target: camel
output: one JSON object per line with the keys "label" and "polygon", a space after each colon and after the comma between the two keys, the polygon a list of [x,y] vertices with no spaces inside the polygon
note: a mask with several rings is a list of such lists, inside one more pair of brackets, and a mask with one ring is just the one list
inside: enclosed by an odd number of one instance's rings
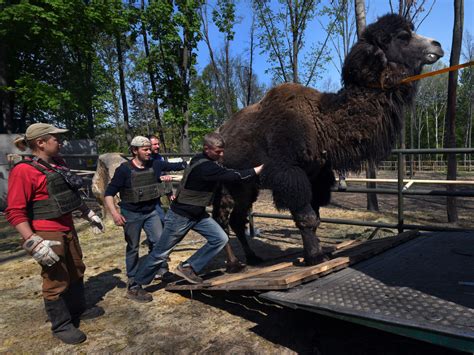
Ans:
{"label": "camel", "polygon": [[248,264],[255,264],[262,261],[251,249],[245,236],[245,227],[249,210],[257,198],[259,189],[271,189],[275,206],[280,210],[289,210],[302,236],[305,265],[313,265],[326,260],[316,234],[320,221],[319,208],[329,203],[331,187],[336,183],[333,171],[360,171],[367,161],[377,163],[389,155],[401,130],[404,108],[413,102],[416,91],[416,83],[400,84],[401,79],[420,73],[424,64],[433,64],[444,55],[440,42],[416,34],[412,23],[399,15],[387,14],[366,28],[345,59],[342,71],[342,87],[338,93],[325,93],[294,83],[285,83],[270,90],[261,101],[239,111],[217,130],[224,136],[226,142],[224,165],[238,169],[249,168],[264,163],[264,169],[258,181],[242,185],[226,185],[216,194],[213,216],[227,232],[232,228],[243,247]]}

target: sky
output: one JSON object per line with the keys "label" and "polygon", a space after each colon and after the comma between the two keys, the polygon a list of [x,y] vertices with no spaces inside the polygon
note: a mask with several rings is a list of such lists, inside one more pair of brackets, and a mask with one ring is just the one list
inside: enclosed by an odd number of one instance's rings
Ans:
{"label": "sky", "polygon": [[[451,47],[454,16],[454,0],[427,0],[428,4],[435,3],[431,12],[417,30],[419,34],[436,39],[440,43],[445,52],[445,56],[441,59],[445,64],[449,63],[449,59]],[[235,38],[231,45],[231,53],[236,54],[246,53],[249,46],[249,38],[251,18],[250,0],[236,0],[237,4],[236,12],[240,22],[235,27]],[[367,0],[366,4],[367,14],[367,24],[374,22],[379,17],[390,12],[389,0]],[[267,87],[271,86],[271,74],[264,71],[269,67],[267,56],[258,49],[254,58],[254,71],[261,82],[265,83]],[[316,82],[314,86],[320,89],[330,81],[333,89],[338,89],[340,81],[340,75],[333,63],[328,63],[321,79]],[[474,37],[474,0],[464,0],[464,30],[470,32]],[[324,40],[324,32],[318,22],[313,22],[308,28],[306,35],[306,42],[308,46],[312,43]],[[204,68],[209,62],[209,53],[205,43],[201,42],[198,47],[198,70]],[[222,37],[214,26],[210,26],[211,45],[215,48],[222,47],[223,42]],[[210,7],[215,0],[210,0]],[[329,19],[322,19],[323,23]],[[464,62],[462,56],[460,62]],[[394,0],[392,4],[398,2]],[[277,1],[272,0],[273,4]]]}

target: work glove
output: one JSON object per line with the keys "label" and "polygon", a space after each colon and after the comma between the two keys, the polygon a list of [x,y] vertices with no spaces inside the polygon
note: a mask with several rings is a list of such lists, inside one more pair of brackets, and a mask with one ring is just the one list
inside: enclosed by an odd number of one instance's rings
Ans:
{"label": "work glove", "polygon": [[105,227],[100,217],[96,215],[91,209],[86,216],[85,218],[90,222],[93,234],[97,234],[104,233],[105,231]]}
{"label": "work glove", "polygon": [[22,247],[40,264],[46,266],[51,266],[55,264],[59,259],[58,255],[53,251],[51,247],[57,245],[61,245],[61,242],[57,241],[53,241],[45,240],[38,235],[33,234],[24,242]]}

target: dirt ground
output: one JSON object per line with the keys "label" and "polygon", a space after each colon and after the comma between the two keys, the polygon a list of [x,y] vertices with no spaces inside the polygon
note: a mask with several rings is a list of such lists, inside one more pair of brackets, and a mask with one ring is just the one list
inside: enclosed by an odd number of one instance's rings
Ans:
{"label": "dirt ground", "polygon": [[[122,352],[127,353],[154,352],[168,354],[208,353],[225,354],[446,354],[455,353],[444,348],[302,311],[297,311],[281,307],[258,298],[256,292],[191,292],[175,293],[164,291],[162,282],[153,283],[147,289],[153,293],[153,303],[139,304],[125,298],[125,272],[123,231],[108,221],[105,235],[92,235],[86,223],[78,221],[77,226],[87,267],[86,274],[86,292],[90,303],[102,306],[107,313],[99,319],[82,323],[81,328],[88,336],[88,341],[77,346],[65,345],[51,337],[43,309],[39,266],[31,258],[24,255],[18,242],[19,238],[0,215],[0,301],[2,305],[0,316],[0,353]],[[257,218],[255,222],[261,234],[250,242],[259,255],[267,259],[302,250],[302,243],[292,221]],[[321,211],[322,217],[391,222],[396,223],[397,202],[394,196],[379,196],[380,213],[365,212],[365,195],[335,192],[332,204]],[[406,223],[446,225],[445,198],[420,197],[405,199]],[[392,230],[323,223],[318,230],[319,237],[335,240],[380,237],[396,233]],[[191,232],[171,256],[171,271],[203,244],[203,238]],[[474,203],[472,199],[459,199],[460,222],[456,225],[474,228],[472,214]],[[253,210],[260,212],[275,213],[269,193],[264,190]],[[209,269],[222,268],[224,259],[222,254],[209,265]],[[234,237],[230,239],[239,256],[243,258],[240,248]],[[141,255],[146,254],[146,248],[142,246]]]}

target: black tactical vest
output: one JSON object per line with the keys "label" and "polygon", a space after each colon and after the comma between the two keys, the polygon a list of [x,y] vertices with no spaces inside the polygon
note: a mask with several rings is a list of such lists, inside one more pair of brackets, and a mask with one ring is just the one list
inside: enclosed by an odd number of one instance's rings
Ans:
{"label": "black tactical vest", "polygon": [[49,197],[48,199],[31,202],[28,208],[29,217],[34,220],[46,220],[58,218],[80,208],[83,202],[78,192],[73,190],[66,182],[60,173],[49,171],[41,165],[29,160],[23,160],[17,164],[25,163],[37,169],[46,175],[47,187]]}
{"label": "black tactical vest", "polygon": [[166,190],[165,184],[158,182],[155,175],[153,168],[147,169],[140,171],[134,170],[130,162],[124,162],[131,171],[131,188],[122,188],[120,191],[120,197],[123,202],[128,203],[137,203],[156,199],[165,194]]}
{"label": "black tactical vest", "polygon": [[176,197],[176,201],[180,203],[196,206],[204,207],[208,206],[212,203],[214,195],[214,191],[210,192],[206,191],[201,191],[186,189],[185,187],[188,178],[192,170],[203,163],[210,161],[207,159],[199,159],[187,167],[183,175],[183,179],[182,179],[177,191]]}

